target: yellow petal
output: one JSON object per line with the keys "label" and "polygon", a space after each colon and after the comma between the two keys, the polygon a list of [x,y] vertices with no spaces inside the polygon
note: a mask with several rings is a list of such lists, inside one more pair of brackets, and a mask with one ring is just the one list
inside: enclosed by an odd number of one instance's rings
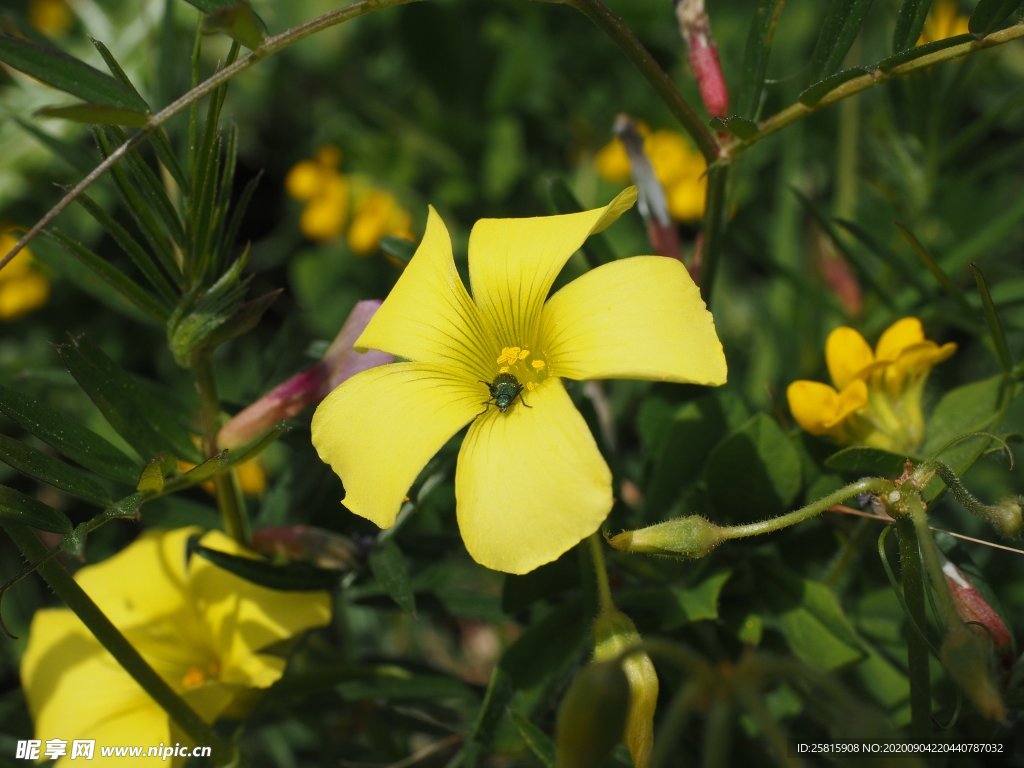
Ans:
{"label": "yellow petal", "polygon": [[636,378],[716,385],[726,381],[726,360],[711,316],[685,267],[679,261],[659,256],[642,256],[616,261],[592,270],[558,291],[545,306],[540,341],[552,375],[578,379],[607,378]]}
{"label": "yellow petal", "polygon": [[526,396],[527,407],[514,407],[503,414],[493,408],[472,424],[460,452],[456,473],[457,516],[462,536],[471,557],[486,567],[511,573],[525,573],[555,559],[598,528],[612,508],[611,475],[588,428],[558,379],[548,379]]}
{"label": "yellow petal", "polygon": [[455,267],[449,235],[437,212],[431,206],[424,235],[419,247],[392,290],[356,343],[357,348],[371,348],[419,362],[439,364],[462,371],[470,381],[483,380],[490,381],[493,377],[494,344]]}
{"label": "yellow petal", "polygon": [[841,390],[855,379],[863,375],[874,362],[874,356],[870,347],[860,333],[852,328],[842,326],[832,331],[826,342],[826,360],[828,369],[834,385]]}
{"label": "yellow petal", "polygon": [[285,187],[288,194],[295,199],[302,201],[308,201],[320,193],[327,179],[331,174],[318,163],[308,160],[299,162],[290,169],[285,179]]}
{"label": "yellow petal", "polygon": [[828,434],[850,415],[866,405],[868,398],[866,384],[861,380],[855,380],[841,393],[829,386],[819,382],[801,380],[791,383],[787,389],[787,398],[791,414],[803,430],[814,435],[823,435]]}
{"label": "yellow petal", "polygon": [[396,363],[365,371],[345,381],[320,404],[312,419],[312,441],[320,456],[342,479],[346,492],[344,504],[350,510],[384,528],[393,524],[407,491],[424,465],[449,439],[482,410],[487,393],[486,385],[462,378],[445,368],[417,363]]}
{"label": "yellow petal", "polygon": [[[202,557],[192,557],[189,566],[190,595],[197,612],[207,626],[214,641],[221,667],[217,674],[220,682],[260,688],[268,687],[279,679],[284,669],[284,660],[278,657],[259,653],[273,644],[293,637],[313,627],[325,625],[330,619],[330,596],[324,591],[280,591],[258,585],[220,568]],[[255,556],[220,531],[211,531],[203,536],[201,543],[206,547],[237,556]]]}
{"label": "yellow petal", "polygon": [[957,345],[951,342],[941,346],[931,341],[924,342],[903,347],[894,361],[885,369],[884,378],[886,389],[892,397],[898,397],[903,390],[928,373],[932,367],[946,360],[956,352]]}
{"label": "yellow petal", "polygon": [[915,317],[906,317],[895,322],[882,334],[876,346],[876,359],[892,361],[896,359],[904,349],[921,343],[925,341],[924,331],[919,319]]}
{"label": "yellow petal", "polygon": [[483,315],[498,335],[498,348],[515,345],[529,347],[536,339],[543,304],[555,279],[568,259],[577,251],[589,235],[607,227],[635,202],[636,190],[630,186],[604,207],[574,214],[518,219],[482,219],[473,227],[469,242],[469,267],[473,296]]}

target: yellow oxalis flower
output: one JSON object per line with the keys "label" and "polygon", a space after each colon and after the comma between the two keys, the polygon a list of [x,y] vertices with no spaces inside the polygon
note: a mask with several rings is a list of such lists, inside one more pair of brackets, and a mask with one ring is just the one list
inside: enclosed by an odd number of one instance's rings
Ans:
{"label": "yellow oxalis flower", "polygon": [[[567,215],[519,219],[483,219],[474,226],[469,241],[470,296],[456,270],[448,231],[432,207],[421,245],[355,346],[385,351],[408,360],[365,371],[344,382],[321,403],[312,420],[312,439],[318,453],[345,482],[347,508],[385,528],[393,524],[406,494],[422,467],[460,428],[470,425],[459,455],[456,473],[457,520],[467,549],[477,562],[497,570],[522,574],[555,559],[598,528],[612,507],[611,475],[584,420],[570,400],[561,379],[631,378],[718,385],[726,380],[726,361],[710,314],[681,262],[659,256],[639,256],[602,265],[547,297],[560,269],[590,234],[603,230],[634,203],[637,193],[631,187],[603,208]],[[502,400],[490,389],[500,375],[523,389]]]}
{"label": "yellow oxalis flower", "polygon": [[[655,173],[665,192],[669,213],[678,222],[691,222],[700,220],[703,215],[706,192],[706,162],[700,152],[695,149],[682,134],[668,130],[659,130],[651,132],[641,125],[641,131],[644,136],[644,151],[650,161]],[[615,182],[627,182],[631,176],[630,163],[623,143],[616,137],[598,152],[595,161],[598,172],[605,179]]]}
{"label": "yellow oxalis flower", "polygon": [[933,366],[949,358],[957,350],[954,342],[940,345],[926,339],[920,321],[914,317],[905,317],[897,321],[882,334],[874,352],[859,332],[849,327],[839,327],[830,334],[826,343],[826,362],[834,387],[818,382],[801,380],[788,385],[787,396],[790,410],[798,424],[806,431],[815,435],[826,435],[843,444],[862,444],[898,453],[914,454],[920,446],[924,436],[921,395],[926,377]]}
{"label": "yellow oxalis flower", "polygon": [[[75,579],[155,670],[207,721],[243,714],[257,690],[269,687],[281,677],[286,661],[265,649],[330,620],[330,596],[325,592],[284,592],[261,587],[217,567],[199,556],[186,557],[187,538],[200,533],[195,527],[171,531],[149,532],[107,561],[80,569]],[[162,710],[99,643],[69,609],[59,608],[38,610],[33,620],[20,670],[38,739],[94,739],[98,745],[135,745],[144,747],[187,741]],[[209,532],[201,539],[202,545],[237,556],[249,553],[220,532]],[[98,752],[89,765],[121,768],[125,758],[102,758]],[[132,766],[168,766],[159,758],[133,758]],[[57,761],[58,768],[75,764],[65,757]]]}
{"label": "yellow oxalis flower", "polygon": [[[33,267],[33,259],[29,250],[25,249],[0,271],[0,320],[13,320],[43,305],[50,296],[50,284],[46,277]],[[8,232],[2,232],[0,236],[0,258],[7,254],[17,243],[17,238]]]}

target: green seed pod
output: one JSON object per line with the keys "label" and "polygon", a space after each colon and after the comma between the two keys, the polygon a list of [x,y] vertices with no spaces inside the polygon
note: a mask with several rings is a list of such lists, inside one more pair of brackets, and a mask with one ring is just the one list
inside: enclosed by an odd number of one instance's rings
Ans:
{"label": "green seed pod", "polygon": [[622,551],[692,559],[702,558],[708,554],[723,540],[722,529],[701,516],[694,515],[671,520],[641,529],[624,532],[610,538],[608,544]]}
{"label": "green seed pod", "polygon": [[626,675],[619,663],[593,662],[582,669],[573,681],[559,708],[556,726],[556,768],[599,768],[621,740],[628,711],[630,690]]}

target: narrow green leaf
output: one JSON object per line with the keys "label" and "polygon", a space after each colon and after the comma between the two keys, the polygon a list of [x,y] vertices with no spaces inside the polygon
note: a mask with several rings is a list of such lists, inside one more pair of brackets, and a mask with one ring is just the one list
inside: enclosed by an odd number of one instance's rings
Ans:
{"label": "narrow green leaf", "polygon": [[510,709],[509,714],[511,720],[523,741],[532,754],[536,757],[545,768],[555,768],[555,743],[553,739],[524,715],[514,709]]}
{"label": "narrow green leaf", "polygon": [[56,48],[42,45],[0,33],[0,60],[14,68],[32,76],[60,90],[81,98],[85,102],[139,111],[148,111],[148,105],[141,97],[116,79],[71,56]]}
{"label": "narrow green leaf", "polygon": [[64,246],[67,252],[88,268],[97,276],[131,303],[160,325],[166,323],[169,313],[164,307],[136,282],[81,243],[58,230],[54,229],[47,233]]}
{"label": "narrow green leaf", "polygon": [[368,563],[373,574],[398,606],[404,611],[411,614],[415,614],[415,598],[406,561],[402,553],[392,539],[388,538],[377,542],[369,554]]}
{"label": "narrow green leaf", "polygon": [[174,490],[181,488],[197,485],[211,479],[225,469],[228,452],[226,450],[208,458],[176,479]]}
{"label": "narrow green leaf", "polygon": [[162,127],[152,133],[150,141],[162,166],[169,171],[180,188],[184,189],[188,187],[188,179],[174,151],[166,132]]}
{"label": "narrow green leaf", "polygon": [[930,299],[930,290],[916,268],[916,262],[912,265],[901,255],[879,242],[876,238],[855,222],[839,218],[834,218],[835,223],[847,231],[863,244],[884,265],[890,266],[898,272],[906,282],[912,285],[916,288],[923,299]]}
{"label": "narrow green leaf", "polygon": [[878,449],[854,446],[845,448],[829,456],[824,462],[826,467],[837,471],[853,473],[862,476],[898,477],[902,473],[907,457]]}
{"label": "narrow green leaf", "polygon": [[402,268],[408,265],[416,249],[416,243],[404,238],[389,235],[382,238],[380,245],[381,249],[391,262]]}
{"label": "narrow green leaf", "polygon": [[741,140],[749,138],[755,135],[759,129],[757,123],[747,118],[736,115],[724,118],[713,118],[709,123],[715,128],[720,131],[728,131]]}
{"label": "narrow green leaf", "polygon": [[149,116],[144,112],[113,106],[90,103],[83,103],[61,106],[53,106],[40,108],[33,114],[38,117],[56,118],[94,125],[121,125],[139,128],[145,127]]}
{"label": "narrow green leaf", "polygon": [[872,0],[832,0],[821,25],[821,30],[811,60],[811,80],[816,81],[838,70],[857,36],[863,23]]}
{"label": "narrow green leaf", "polygon": [[739,114],[752,119],[757,115],[764,86],[768,63],[778,18],[786,0],[760,0],[747,39],[742,68],[742,79],[737,100]]}
{"label": "narrow green leaf", "polygon": [[228,554],[199,544],[198,537],[189,541],[189,552],[210,562],[216,566],[254,584],[270,589],[282,591],[312,591],[331,590],[336,587],[340,576],[338,572],[318,568],[301,563],[293,562],[283,566],[272,564],[264,560]]}
{"label": "narrow green leaf", "polygon": [[897,227],[911,246],[923,264],[933,276],[942,288],[966,315],[971,315],[971,310],[962,292],[959,288],[944,271],[911,231],[900,223],[896,222]]}
{"label": "narrow green leaf", "polygon": [[19,392],[0,386],[0,411],[27,431],[79,464],[100,475],[119,482],[134,485],[138,478],[140,466],[107,441],[63,414]]}
{"label": "narrow green leaf", "polygon": [[8,115],[7,117],[17,123],[17,125],[50,151],[53,156],[63,161],[80,175],[85,175],[95,166],[94,155],[85,151],[78,142],[67,141],[62,137],[52,135],[42,130],[36,123],[25,119],[18,115]]}
{"label": "narrow green leaf", "polygon": [[[228,220],[221,239],[220,251],[225,254],[231,253],[236,243],[241,226],[254,194],[263,174],[262,169],[253,178],[248,181],[239,195]],[[391,236],[386,236],[383,241],[396,240],[400,242],[409,243],[409,241]],[[382,240],[382,248],[387,248]]]}
{"label": "narrow green leaf", "polygon": [[200,461],[201,457],[185,428],[181,427],[162,401],[145,389],[87,338],[78,336],[69,343],[58,346],[58,353],[71,373],[118,433],[145,458],[149,459],[172,450],[176,456],[194,462]]}
{"label": "narrow green leaf", "polygon": [[901,64],[912,61],[930,54],[974,40],[973,36],[964,34],[935,41],[919,46],[903,50],[888,57],[877,63],[876,68],[885,73]]}
{"label": "narrow green leaf", "polygon": [[142,102],[147,103],[142,95],[134,85],[126,73],[109,50],[104,43],[97,39],[90,37],[90,41],[100,54],[112,76],[118,80]]}
{"label": "narrow green leaf", "polygon": [[892,49],[894,53],[898,53],[914,46],[920,36],[929,10],[934,0],[903,0],[897,15],[897,22],[894,31]]}
{"label": "narrow green leaf", "polygon": [[973,273],[982,303],[988,328],[995,348],[1000,365],[1005,374],[1011,375],[1014,364],[1007,343],[1006,337],[985,278],[981,271],[973,262],[970,267]]}
{"label": "narrow green leaf", "polygon": [[111,504],[110,495],[103,485],[88,473],[67,464],[56,458],[7,436],[0,434],[0,460],[22,473],[39,481],[100,507],[105,507]]}
{"label": "narrow green leaf", "polygon": [[799,94],[798,101],[808,107],[814,107],[828,94],[846,82],[870,73],[870,69],[861,66],[841,71],[812,84]]}
{"label": "narrow green leaf", "polygon": [[978,36],[984,36],[995,30],[1015,11],[1022,5],[1022,0],[979,0],[977,5],[969,20],[968,28],[971,33]]}
{"label": "narrow green leaf", "polygon": [[69,519],[62,513],[45,504],[8,487],[0,485],[0,523],[15,523],[28,526],[52,533],[67,534],[72,533],[73,527]]}
{"label": "narrow green leaf", "polygon": [[[562,176],[556,177],[550,181],[548,190],[551,207],[556,214],[565,214],[581,212],[585,209]],[[582,251],[592,266],[599,266],[616,260],[616,256],[604,234],[598,234],[589,238],[581,248]]]}

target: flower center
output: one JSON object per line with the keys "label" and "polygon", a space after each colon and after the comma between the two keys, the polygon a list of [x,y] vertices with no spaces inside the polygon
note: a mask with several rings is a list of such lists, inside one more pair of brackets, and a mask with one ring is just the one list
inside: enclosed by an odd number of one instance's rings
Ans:
{"label": "flower center", "polygon": [[215,661],[211,661],[205,668],[198,666],[192,666],[186,671],[181,680],[181,685],[187,690],[198,686],[211,679],[215,679],[219,673],[219,664]]}
{"label": "flower center", "polygon": [[520,382],[526,391],[532,391],[548,376],[547,363],[540,354],[532,354],[530,349],[518,346],[504,346],[496,360],[499,374],[511,374]]}

